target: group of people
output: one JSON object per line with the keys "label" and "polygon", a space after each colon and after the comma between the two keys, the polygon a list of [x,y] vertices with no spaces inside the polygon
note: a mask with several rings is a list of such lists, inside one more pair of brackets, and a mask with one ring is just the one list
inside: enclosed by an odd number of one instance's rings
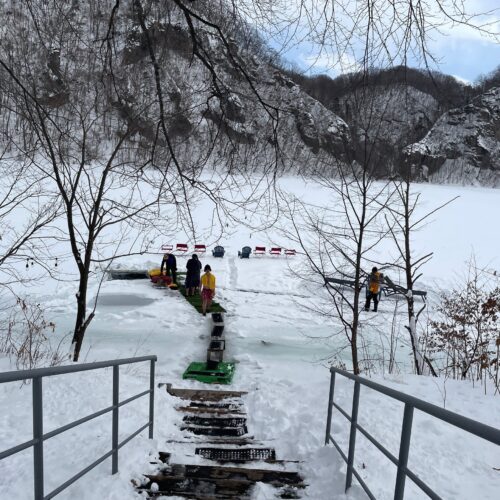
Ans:
{"label": "group of people", "polygon": [[[186,267],[187,271],[185,282],[185,286],[186,296],[193,296],[199,292],[201,286],[202,310],[204,317],[211,305],[215,292],[215,286],[216,280],[209,265],[205,265],[203,269],[205,274],[201,275],[202,265],[197,254],[193,254],[191,258],[187,261]],[[377,267],[373,267],[371,272],[367,278],[367,292],[366,297],[365,310],[369,311],[372,299],[374,306],[373,311],[377,313],[380,293],[380,285],[384,280],[383,274],[378,271]],[[167,276],[172,276],[173,282],[177,284],[177,268],[176,257],[171,253],[165,253],[161,265],[161,273],[165,272]]]}
{"label": "group of people", "polygon": [[[197,254],[193,254],[191,258],[187,261],[186,268],[187,272],[185,280],[185,286],[186,296],[193,296],[199,292],[201,286],[202,310],[204,317],[211,305],[215,292],[215,286],[216,280],[209,265],[205,265],[203,269],[204,273],[202,276],[201,273],[202,265]],[[177,284],[177,268],[176,257],[171,253],[164,254],[160,269],[162,274],[164,269],[167,276],[172,276],[173,282]]]}

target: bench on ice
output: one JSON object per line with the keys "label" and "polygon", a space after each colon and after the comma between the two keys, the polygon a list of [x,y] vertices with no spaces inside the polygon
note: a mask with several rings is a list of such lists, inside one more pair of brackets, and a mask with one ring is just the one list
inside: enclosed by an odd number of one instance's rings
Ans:
{"label": "bench on ice", "polygon": [[286,257],[287,256],[295,256],[296,254],[296,250],[294,249],[285,249],[284,253]]}
{"label": "bench on ice", "polygon": [[[384,296],[399,295],[407,295],[408,289],[397,284],[393,283],[391,279],[385,276],[384,280],[386,285],[383,289]],[[427,291],[417,290],[412,290],[412,295],[422,297],[423,301],[426,302]]]}
{"label": "bench on ice", "polygon": [[278,256],[282,255],[282,249],[279,247],[272,247],[269,252],[271,256],[272,255]]}
{"label": "bench on ice", "polygon": [[[380,292],[384,294],[386,297],[394,295],[402,295],[407,296],[408,290],[400,285],[394,283],[386,276],[383,277],[384,282],[380,284]],[[335,285],[343,287],[347,287],[355,289],[355,281],[350,279],[327,277],[325,281],[327,285]],[[423,300],[426,301],[427,292],[419,290],[412,290],[413,296],[417,296],[422,297]]]}
{"label": "bench on ice", "polygon": [[256,246],[254,250],[254,255],[265,255],[266,253],[266,247],[262,246]]}
{"label": "bench on ice", "polygon": [[183,243],[178,243],[177,242],[175,251],[181,253],[186,253],[188,250],[188,245]]}
{"label": "bench on ice", "polygon": [[161,247],[161,251],[169,253],[170,252],[173,250],[173,245],[169,244],[163,244]]}
{"label": "bench on ice", "polygon": [[202,254],[206,253],[206,245],[202,244],[195,244],[194,248],[194,252],[198,254]]}

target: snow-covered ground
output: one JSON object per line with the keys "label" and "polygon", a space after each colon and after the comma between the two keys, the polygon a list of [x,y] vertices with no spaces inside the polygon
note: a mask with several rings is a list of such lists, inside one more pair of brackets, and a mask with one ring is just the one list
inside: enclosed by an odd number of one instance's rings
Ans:
{"label": "snow-covered ground", "polygon": [[[243,246],[279,244],[287,248],[287,241],[271,230],[257,234],[240,226],[228,228],[226,237],[219,242],[227,248],[225,259],[202,257],[202,263],[210,264],[217,278],[217,297],[228,311],[226,315],[226,359],[236,361],[237,367],[232,389],[249,391],[245,399],[249,418],[248,429],[255,439],[275,448],[279,459],[296,460],[308,486],[304,495],[312,499],[366,498],[358,485],[344,495],[344,464],[333,447],[323,447],[329,384],[328,358],[339,341],[330,335],[335,326],[302,305],[323,292],[306,287],[290,271],[300,265],[301,257],[253,257],[247,260],[237,259],[237,251]],[[202,317],[175,291],[155,289],[146,281],[105,281],[101,289],[96,315],[83,343],[81,362],[154,354],[158,355],[156,382],[170,382],[177,387],[199,387],[203,384],[180,379],[190,361],[204,360],[212,319]],[[491,213],[500,205],[500,191],[476,188],[423,186],[423,212],[459,194],[460,198],[440,212],[420,233],[416,242],[419,251],[434,251],[434,258],[426,267],[422,286],[436,293],[447,287],[474,249],[478,260],[493,269],[498,267],[499,233],[493,230]],[[444,499],[497,499],[500,488],[500,449],[416,412],[409,466]],[[179,414],[174,410],[175,399],[159,388],[156,393],[155,440],[147,440],[147,431],[120,450],[120,473],[111,477],[109,459],[64,492],[58,498],[97,499],[137,499],[129,480],[156,468],[150,462],[158,451],[172,451],[172,461],[190,463],[204,461],[194,454],[194,446],[174,442],[182,439]],[[500,399],[466,383],[407,375],[409,349],[403,345],[398,358],[401,367],[399,375],[374,375],[375,380],[493,426],[500,427]],[[44,430],[49,431],[111,404],[111,369],[45,379],[44,383]],[[110,413],[48,441],[45,446],[46,494],[109,449],[111,445],[111,417]],[[14,384],[0,385],[0,451],[31,438],[31,387]],[[359,422],[397,456],[403,406],[362,387]],[[47,318],[56,323],[55,341],[68,334],[73,322],[75,284],[51,281],[29,291],[43,306]],[[355,464],[377,498],[392,498],[396,468],[358,433]],[[32,499],[32,451],[28,450],[0,462],[0,499],[19,500]],[[364,314],[362,330],[367,342],[377,346],[392,323],[394,300],[382,301],[379,314]],[[120,369],[121,399],[140,392],[148,387],[148,364]],[[147,421],[147,400],[139,400],[120,409],[120,440]],[[322,205],[332,202],[319,186],[292,177],[283,180],[280,187]],[[149,268],[158,266],[161,254],[124,258],[118,263],[124,268]],[[336,401],[350,413],[352,382],[340,379],[336,385]],[[335,411],[333,419],[333,433],[347,450],[348,422]],[[425,497],[407,480],[407,499]],[[195,214],[200,225],[211,224],[202,206]],[[274,498],[268,487],[257,490],[255,499]],[[70,261],[61,260],[60,273],[71,273]],[[0,359],[0,369],[9,370],[8,360]],[[380,254],[392,251],[384,244],[377,249]],[[177,258],[180,271],[185,265],[185,257]],[[97,283],[93,283],[91,296],[97,291]]]}

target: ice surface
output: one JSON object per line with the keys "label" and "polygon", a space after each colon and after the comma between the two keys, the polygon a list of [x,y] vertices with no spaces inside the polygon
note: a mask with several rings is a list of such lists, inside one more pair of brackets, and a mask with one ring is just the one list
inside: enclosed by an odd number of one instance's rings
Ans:
{"label": "ice surface", "polygon": [[[238,259],[237,252],[244,245],[289,246],[289,241],[276,231],[258,232],[228,223],[225,235],[217,241],[227,249],[224,259],[202,256],[202,264],[210,264],[217,279],[217,298],[229,312],[225,315],[226,357],[238,362],[232,389],[250,391],[245,398],[250,433],[267,446],[275,447],[279,459],[300,460],[299,468],[308,484],[307,497],[315,500],[348,498],[344,495],[344,465],[335,449],[323,446],[329,385],[328,357],[345,339],[337,334],[339,322],[318,316],[308,306],[325,295],[322,287],[305,286],[293,272],[300,267],[302,256],[276,258],[269,256]],[[156,288],[146,281],[103,281],[94,319],[84,339],[81,362],[154,354],[158,356],[156,381],[192,388],[205,387],[193,381],[182,381],[182,373],[190,362],[205,359],[212,318],[199,315],[178,292]],[[431,309],[441,289],[447,289],[474,248],[478,258],[492,269],[499,268],[500,233],[494,229],[491,214],[500,204],[500,190],[422,185],[422,213],[459,194],[460,198],[435,215],[415,238],[417,252],[434,251],[434,259],[426,266],[420,287],[428,289]],[[492,468],[500,466],[500,453],[496,447],[421,415],[416,415],[409,465],[444,498],[497,500],[499,474]],[[177,425],[181,418],[173,407],[179,402],[160,388],[156,394],[155,440],[149,442],[146,431],[120,451],[120,474],[111,477],[108,460],[63,493],[59,498],[90,500],[97,498],[123,500],[138,498],[129,481],[155,469],[154,458],[158,450],[173,452],[172,460],[187,463],[207,463],[194,453],[194,446],[178,444],[183,436]],[[375,380],[498,428],[500,411],[500,398],[483,394],[482,389],[465,382],[420,378],[403,373],[410,360],[408,345],[401,346],[398,358],[403,374],[389,376],[377,375]],[[111,369],[66,377],[53,377],[44,382],[44,423],[46,432],[111,404]],[[110,449],[111,415],[107,415],[46,443],[46,493]],[[55,337],[68,349],[74,320],[76,284],[68,279],[75,276],[70,259],[61,259],[60,272],[66,281],[35,283],[28,292],[43,305],[48,319],[56,322]],[[0,385],[0,440],[2,449],[31,438],[31,387],[14,384]],[[363,387],[359,421],[397,456],[400,435],[402,406]],[[355,464],[378,498],[390,498],[396,469],[360,436],[356,449]],[[26,452],[0,462],[0,498],[20,500],[32,499],[32,453]],[[391,325],[395,299],[383,299],[379,314],[362,314],[362,332],[373,353],[384,342]],[[120,368],[121,399],[125,399],[148,388],[148,364]],[[320,205],[332,204],[331,195],[316,184],[290,177],[280,180],[282,188]],[[147,421],[147,399],[142,399],[120,409],[120,440]],[[163,254],[154,254],[124,258],[117,262],[125,268],[157,267]],[[349,412],[352,402],[352,383],[339,379],[336,386],[336,402]],[[348,422],[335,412],[332,430],[346,451]],[[201,205],[194,214],[201,234],[207,234],[211,223],[211,210]],[[375,258],[390,260],[393,250],[388,242],[375,249]],[[100,282],[97,274],[92,280],[88,297],[94,298]],[[269,488],[259,485],[255,498],[263,499],[270,495]],[[365,498],[357,485],[347,497],[354,500]],[[421,498],[408,480],[408,498]],[[185,269],[187,257],[178,257],[178,270]],[[2,370],[10,369],[7,359],[0,359]],[[189,241],[182,233],[174,240]],[[404,316],[401,312],[400,327],[404,329]]]}

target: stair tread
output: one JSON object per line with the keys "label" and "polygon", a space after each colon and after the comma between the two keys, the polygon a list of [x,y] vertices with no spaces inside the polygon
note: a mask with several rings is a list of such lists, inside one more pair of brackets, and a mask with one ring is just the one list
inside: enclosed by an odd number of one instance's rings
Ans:
{"label": "stair tread", "polygon": [[235,398],[239,398],[248,393],[243,391],[220,391],[214,390],[192,389],[173,388],[171,384],[167,383],[166,388],[167,392],[171,395],[182,399],[195,400],[202,402],[207,401],[218,401]]}

